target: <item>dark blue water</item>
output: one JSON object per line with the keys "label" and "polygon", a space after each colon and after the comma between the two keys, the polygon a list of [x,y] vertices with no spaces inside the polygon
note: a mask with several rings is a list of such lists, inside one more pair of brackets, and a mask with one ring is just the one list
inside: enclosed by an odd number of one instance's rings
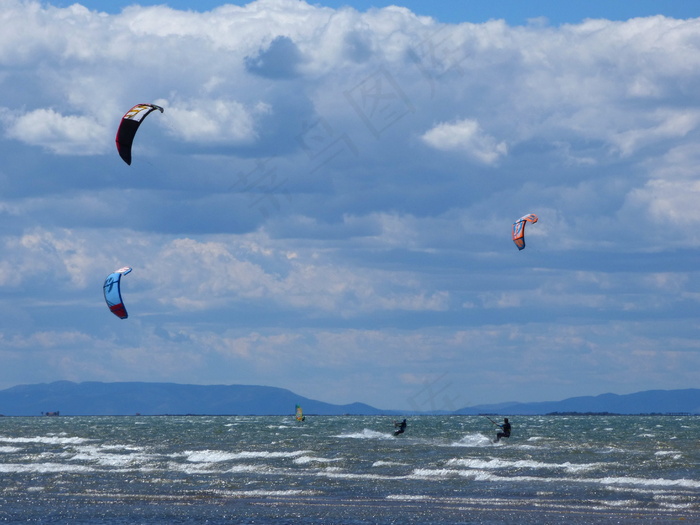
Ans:
{"label": "dark blue water", "polygon": [[289,417],[142,416],[138,417],[60,417],[0,418],[0,522],[33,523],[241,523],[249,524],[370,523],[624,523],[700,522],[700,417],[647,416],[514,417],[512,438],[493,444],[493,425],[484,417],[410,417],[405,435],[393,437],[393,420],[386,417],[309,417],[302,424]]}

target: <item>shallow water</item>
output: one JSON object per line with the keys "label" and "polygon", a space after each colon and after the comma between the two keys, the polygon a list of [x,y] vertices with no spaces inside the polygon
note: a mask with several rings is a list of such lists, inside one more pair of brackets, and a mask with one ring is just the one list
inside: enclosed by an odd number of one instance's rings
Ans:
{"label": "shallow water", "polygon": [[301,424],[292,417],[137,416],[133,417],[66,417],[0,418],[0,521],[39,523],[421,523],[555,523],[700,522],[700,416],[526,416],[512,418],[512,438],[493,444],[493,425],[483,416],[426,416],[409,418],[406,433],[394,438],[392,417],[309,417]]}

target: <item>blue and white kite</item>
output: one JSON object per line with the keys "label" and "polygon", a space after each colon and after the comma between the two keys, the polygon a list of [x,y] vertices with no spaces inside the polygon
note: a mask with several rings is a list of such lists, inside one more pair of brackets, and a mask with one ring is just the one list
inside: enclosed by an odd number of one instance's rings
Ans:
{"label": "blue and white kite", "polygon": [[131,272],[133,268],[127,267],[123,267],[108,276],[104,284],[104,294],[105,300],[111,312],[113,313],[121,319],[126,319],[128,315],[121,296],[120,285],[121,277]]}

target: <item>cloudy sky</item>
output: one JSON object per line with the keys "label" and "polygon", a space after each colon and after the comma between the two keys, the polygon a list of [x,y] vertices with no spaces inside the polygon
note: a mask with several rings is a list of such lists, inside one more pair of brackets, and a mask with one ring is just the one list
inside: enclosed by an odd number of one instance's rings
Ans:
{"label": "cloudy sky", "polygon": [[[301,395],[333,403],[364,402],[382,408],[429,410],[498,402],[556,400],[574,396],[697,387],[700,364],[700,181],[700,4],[645,2],[549,2],[471,2],[368,2],[261,0],[249,2],[87,2],[0,0],[0,340],[0,388],[51,381],[161,381],[198,384],[257,384],[287,388]],[[113,139],[121,116],[135,104],[149,102],[165,108],[146,117],[136,137],[131,167],[118,157]],[[129,319],[119,320],[106,308],[101,287],[107,275],[123,265],[134,268],[121,282]],[[526,229],[527,248],[519,252],[510,238],[513,220],[532,212],[541,219]]]}

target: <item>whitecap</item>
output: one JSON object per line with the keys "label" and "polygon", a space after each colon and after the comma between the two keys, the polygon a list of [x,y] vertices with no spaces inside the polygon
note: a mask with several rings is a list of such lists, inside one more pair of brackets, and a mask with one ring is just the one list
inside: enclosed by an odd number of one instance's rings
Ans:
{"label": "whitecap", "polygon": [[471,447],[491,445],[492,441],[490,438],[478,433],[470,434],[463,437],[458,441],[451,444],[451,446],[460,447]]}
{"label": "whitecap", "polygon": [[330,463],[335,462],[342,461],[342,458],[325,458],[308,456],[304,455],[306,456],[301,456],[294,459],[294,463],[298,464],[319,463]]}
{"label": "whitecap", "polygon": [[700,481],[685,479],[666,479],[660,478],[648,479],[632,477],[607,477],[600,480],[601,484],[623,484],[640,485],[652,487],[672,487],[695,488],[700,488]]}
{"label": "whitecap", "polygon": [[428,501],[432,499],[430,496],[422,495],[415,495],[391,494],[386,496],[386,500],[409,501]]}
{"label": "whitecap", "polygon": [[345,434],[338,435],[334,437],[343,438],[370,439],[393,439],[393,434],[384,433],[365,428],[360,432],[356,432]]}
{"label": "whitecap", "polygon": [[632,508],[640,505],[640,502],[636,500],[602,500],[597,502],[598,505],[602,505],[610,507],[630,507]]}
{"label": "whitecap", "polygon": [[[82,446],[77,448],[76,453],[67,458],[71,461],[93,462],[103,466],[118,467],[131,466],[145,463],[155,458],[153,456],[142,452],[138,449],[131,448],[131,449],[90,446]],[[114,453],[110,451],[133,450],[133,453]]]}
{"label": "whitecap", "polygon": [[86,466],[76,465],[70,465],[54,463],[35,463],[31,464],[0,464],[0,472],[5,473],[66,473],[87,472],[91,472],[95,469]]}
{"label": "whitecap", "polygon": [[284,490],[267,490],[258,489],[254,490],[228,491],[219,491],[216,493],[230,497],[279,497],[302,496],[313,496],[321,494],[321,491],[309,490],[300,490],[296,489]]}
{"label": "whitecap", "polygon": [[411,477],[420,478],[439,478],[456,477],[461,475],[461,471],[456,469],[449,469],[445,468],[439,469],[419,468],[412,471]]}
{"label": "whitecap", "polygon": [[657,456],[671,456],[673,460],[674,459],[680,459],[681,457],[681,452],[679,451],[658,451],[654,453]]}
{"label": "whitecap", "polygon": [[473,469],[511,469],[515,468],[520,469],[560,469],[569,472],[580,472],[594,469],[609,464],[599,463],[574,464],[569,462],[561,463],[548,463],[530,460],[513,460],[493,459],[487,460],[481,459],[459,458],[448,460],[447,464]]}
{"label": "whitecap", "polygon": [[408,465],[405,463],[390,461],[386,461],[378,460],[378,461],[373,462],[372,467],[393,466],[401,466]]}
{"label": "whitecap", "polygon": [[316,473],[316,476],[333,478],[352,479],[375,480],[383,480],[398,479],[394,476],[386,476],[374,474],[362,474],[345,472],[340,469],[326,469],[323,471]]}
{"label": "whitecap", "polygon": [[310,451],[304,450],[285,452],[255,451],[229,452],[217,450],[205,450],[201,451],[184,451],[187,461],[193,462],[212,463],[243,459],[257,459],[280,458],[294,458],[308,453]]}
{"label": "whitecap", "polygon": [[0,441],[11,443],[25,443],[29,444],[32,443],[58,445],[68,445],[87,443],[89,440],[84,438],[74,437],[41,436],[26,438],[28,437],[15,437],[13,438],[4,436],[0,436]]}

